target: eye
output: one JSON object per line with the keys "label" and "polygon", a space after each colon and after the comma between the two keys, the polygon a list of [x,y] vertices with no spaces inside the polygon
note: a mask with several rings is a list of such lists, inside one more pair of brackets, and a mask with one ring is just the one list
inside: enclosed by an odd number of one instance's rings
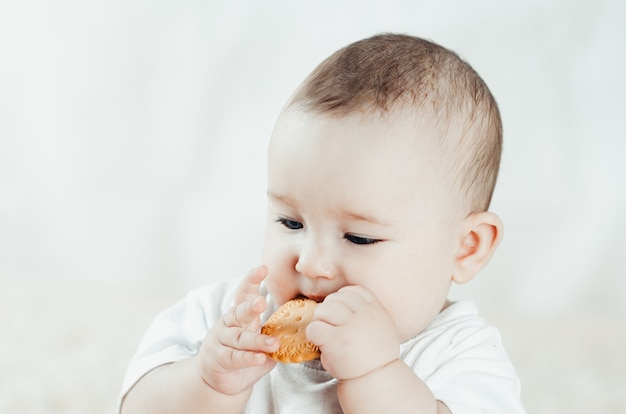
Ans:
{"label": "eye", "polygon": [[358,236],[353,235],[349,234],[345,234],[344,237],[345,239],[354,244],[361,245],[368,245],[375,244],[383,240],[377,239],[376,239]]}
{"label": "eye", "polygon": [[282,217],[277,217],[276,222],[281,224],[285,227],[290,230],[298,230],[303,228],[303,224],[297,221]]}

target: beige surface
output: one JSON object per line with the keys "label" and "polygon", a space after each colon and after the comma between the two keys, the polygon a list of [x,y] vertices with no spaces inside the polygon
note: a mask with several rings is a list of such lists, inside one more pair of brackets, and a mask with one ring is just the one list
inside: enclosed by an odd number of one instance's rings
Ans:
{"label": "beige surface", "polygon": [[[184,293],[176,289],[102,286],[44,286],[5,282],[0,285],[0,324],[2,331],[0,342],[0,414],[57,413],[113,413],[124,370],[143,332],[156,312],[179,298]],[[570,413],[626,412],[626,353],[625,317],[616,315],[557,316],[543,317],[506,313],[498,308],[483,311],[486,318],[500,326],[508,350],[517,367],[523,383],[523,397],[528,412],[540,414]]]}

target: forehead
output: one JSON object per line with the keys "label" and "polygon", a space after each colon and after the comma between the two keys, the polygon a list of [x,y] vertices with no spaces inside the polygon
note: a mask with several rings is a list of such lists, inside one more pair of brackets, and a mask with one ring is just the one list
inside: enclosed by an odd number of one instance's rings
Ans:
{"label": "forehead", "polygon": [[432,193],[437,181],[437,163],[433,157],[432,146],[426,144],[432,140],[431,129],[423,127],[415,117],[400,113],[374,114],[370,112],[358,113],[340,117],[324,115],[292,108],[281,114],[272,135],[268,155],[268,190],[273,193],[311,199],[313,195],[319,196],[320,200],[348,202],[364,205],[378,205],[384,199],[386,203],[407,204],[412,201],[414,195]]}
{"label": "forehead", "polygon": [[287,109],[280,115],[273,132],[269,150],[270,159],[275,151],[283,152],[296,151],[300,157],[316,155],[317,150],[324,152],[328,160],[333,161],[332,155],[344,159],[357,159],[369,153],[380,163],[390,158],[394,160],[425,158],[425,154],[432,148],[434,129],[430,127],[428,119],[419,116],[416,112],[404,111],[396,111],[383,113],[364,110],[340,116],[323,114],[291,107]]}

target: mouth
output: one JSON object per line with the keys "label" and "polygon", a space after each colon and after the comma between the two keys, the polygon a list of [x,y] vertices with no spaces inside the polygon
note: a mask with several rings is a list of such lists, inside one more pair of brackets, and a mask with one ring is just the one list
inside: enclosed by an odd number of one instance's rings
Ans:
{"label": "mouth", "polygon": [[326,296],[313,295],[309,296],[301,294],[296,297],[297,298],[301,298],[314,300],[315,302],[320,303],[324,301],[325,297]]}

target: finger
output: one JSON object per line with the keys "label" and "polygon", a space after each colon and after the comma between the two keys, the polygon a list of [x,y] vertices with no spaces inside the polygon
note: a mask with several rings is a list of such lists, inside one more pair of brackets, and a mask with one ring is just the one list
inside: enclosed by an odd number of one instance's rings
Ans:
{"label": "finger", "polygon": [[246,301],[232,307],[226,312],[222,318],[223,324],[227,327],[239,327],[246,328],[257,320],[262,312],[266,309],[267,305],[266,299],[260,296],[256,296],[254,299]]}
{"label": "finger", "polygon": [[278,348],[280,343],[279,339],[271,336],[261,334],[241,328],[229,328],[221,331],[218,336],[218,341],[223,345],[227,347],[244,351],[265,352],[275,352]]}
{"label": "finger", "polygon": [[319,321],[324,322],[331,325],[336,326],[342,325],[348,322],[353,317],[354,310],[346,304],[346,303],[339,295],[334,297],[328,296],[326,300],[317,307],[314,312],[313,319]]}
{"label": "finger", "polygon": [[339,326],[348,323],[357,313],[366,312],[371,309],[372,304],[377,304],[377,297],[369,290],[360,286],[350,285],[342,288],[327,297],[322,304],[318,306],[314,314],[314,318],[334,326]]}
{"label": "finger", "polygon": [[239,350],[230,348],[221,348],[221,349],[218,355],[218,360],[220,365],[224,370],[229,371],[248,368],[254,366],[260,366],[267,362],[268,359],[265,353]]}
{"label": "finger", "polygon": [[260,266],[248,272],[239,285],[235,294],[235,303],[238,304],[251,299],[255,296],[258,296],[261,284],[268,274],[267,266]]}
{"label": "finger", "polygon": [[307,327],[305,332],[307,339],[314,344],[320,346],[323,352],[324,345],[333,340],[333,333],[334,327],[326,322],[318,320],[310,322]]}
{"label": "finger", "polygon": [[345,294],[347,298],[351,298],[350,303],[355,303],[363,301],[368,303],[377,302],[378,299],[372,291],[362,286],[358,285],[349,285],[341,288],[336,293],[344,295]]}

